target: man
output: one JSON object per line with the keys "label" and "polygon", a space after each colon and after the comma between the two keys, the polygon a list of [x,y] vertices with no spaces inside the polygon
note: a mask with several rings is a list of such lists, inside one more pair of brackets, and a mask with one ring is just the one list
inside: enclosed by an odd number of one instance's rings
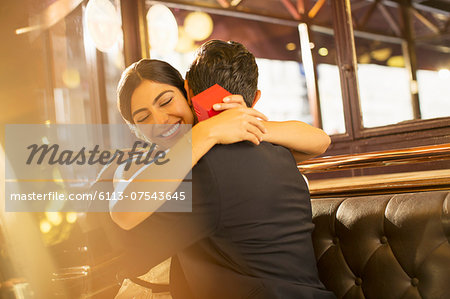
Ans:
{"label": "man", "polygon": [[[155,213],[130,232],[141,238],[129,248],[128,255],[137,259],[130,262],[138,273],[172,255],[171,282],[173,298],[334,298],[333,294],[325,290],[318,277],[311,237],[313,227],[309,194],[307,186],[296,166],[295,160],[289,150],[283,147],[264,142],[257,146],[249,142],[241,142],[236,144],[215,146],[193,167],[193,213]],[[206,43],[202,46],[186,77],[189,96],[196,95],[216,83],[234,94],[241,94],[249,108],[261,93],[257,89],[258,72],[254,57],[239,43],[214,40]],[[165,246],[156,249],[161,243]]]}

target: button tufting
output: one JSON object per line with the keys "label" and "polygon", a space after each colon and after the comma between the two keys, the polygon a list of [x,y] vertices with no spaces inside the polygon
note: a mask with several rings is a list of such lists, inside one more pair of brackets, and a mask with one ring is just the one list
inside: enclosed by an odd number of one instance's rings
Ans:
{"label": "button tufting", "polygon": [[420,281],[416,278],[412,278],[411,280],[411,284],[414,286],[417,286],[419,282]]}
{"label": "button tufting", "polygon": [[333,240],[333,244],[337,245],[339,242],[339,238],[338,237],[334,237]]}
{"label": "button tufting", "polygon": [[359,286],[362,284],[362,279],[358,277],[355,279],[355,283],[358,287]]}
{"label": "button tufting", "polygon": [[382,244],[386,244],[387,242],[387,237],[386,236],[382,236],[380,239],[380,241]]}

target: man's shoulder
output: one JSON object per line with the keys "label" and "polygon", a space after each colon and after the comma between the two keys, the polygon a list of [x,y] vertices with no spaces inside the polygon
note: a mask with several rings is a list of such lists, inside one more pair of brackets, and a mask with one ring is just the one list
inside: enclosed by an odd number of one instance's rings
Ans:
{"label": "man's shoulder", "polygon": [[284,165],[292,163],[296,163],[290,150],[285,147],[266,142],[261,142],[258,146],[250,142],[241,142],[227,145],[216,145],[200,160],[204,160],[213,168],[244,167],[245,165],[256,166],[264,164],[268,165],[277,164],[279,163]]}
{"label": "man's shoulder", "polygon": [[291,155],[290,150],[282,146],[263,141],[258,146],[248,141],[244,141],[236,143],[223,145],[222,144],[216,145],[204,156],[209,157],[222,156],[227,157],[233,157],[237,155],[248,155],[253,157],[257,157],[259,152],[259,154],[269,153],[273,153]]}

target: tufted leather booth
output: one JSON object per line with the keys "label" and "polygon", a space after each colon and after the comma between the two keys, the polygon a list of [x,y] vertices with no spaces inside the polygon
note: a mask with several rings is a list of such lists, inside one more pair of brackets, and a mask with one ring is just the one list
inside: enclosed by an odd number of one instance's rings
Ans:
{"label": "tufted leather booth", "polygon": [[401,298],[409,299],[422,298],[439,299],[450,298],[450,191],[433,191],[426,192],[385,195],[375,195],[345,198],[324,198],[312,200],[313,220],[316,226],[313,235],[313,239],[320,277],[325,286],[336,294],[338,298],[355,298],[378,299]]}

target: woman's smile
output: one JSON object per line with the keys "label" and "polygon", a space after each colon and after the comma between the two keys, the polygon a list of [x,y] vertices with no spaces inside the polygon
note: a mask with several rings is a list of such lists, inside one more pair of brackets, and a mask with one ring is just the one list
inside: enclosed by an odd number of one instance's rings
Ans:
{"label": "woman's smile", "polygon": [[177,123],[172,126],[170,126],[170,128],[166,131],[164,133],[160,134],[161,137],[166,138],[170,137],[171,136],[177,132],[177,131],[180,127],[180,122]]}
{"label": "woman's smile", "polygon": [[143,80],[133,93],[131,99],[131,111],[134,122],[142,133],[151,141],[164,148],[169,148],[182,136],[189,130],[194,121],[194,117],[185,97],[183,95],[180,90],[172,86],[147,80]]}

